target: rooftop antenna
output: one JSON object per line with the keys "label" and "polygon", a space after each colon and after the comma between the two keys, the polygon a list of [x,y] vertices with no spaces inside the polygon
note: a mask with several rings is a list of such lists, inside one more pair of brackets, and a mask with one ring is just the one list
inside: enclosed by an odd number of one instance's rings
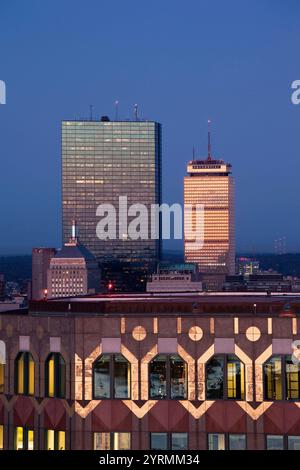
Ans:
{"label": "rooftop antenna", "polygon": [[117,99],[115,102],[115,120],[118,121],[118,110],[119,102]]}
{"label": "rooftop antenna", "polygon": [[212,160],[211,149],[211,121],[212,120],[208,119],[208,151],[207,160],[210,161]]}
{"label": "rooftop antenna", "polygon": [[194,162],[195,160],[195,147],[193,146],[192,154],[193,158],[192,158]]}
{"label": "rooftop antenna", "polygon": [[93,109],[94,105],[91,104],[90,107],[90,119],[92,122],[93,118]]}
{"label": "rooftop antenna", "polygon": [[135,103],[134,108],[135,121],[138,121],[138,105],[136,104]]}
{"label": "rooftop antenna", "polygon": [[76,222],[74,218],[72,221],[71,237],[72,241],[75,242],[76,240]]}

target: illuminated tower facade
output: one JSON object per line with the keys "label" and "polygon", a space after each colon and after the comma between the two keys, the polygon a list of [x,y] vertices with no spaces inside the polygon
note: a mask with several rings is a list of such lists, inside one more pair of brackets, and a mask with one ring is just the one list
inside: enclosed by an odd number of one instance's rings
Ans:
{"label": "illuminated tower facade", "polygon": [[[192,215],[188,218],[185,209],[185,242],[184,246],[186,262],[197,262],[204,286],[209,290],[217,290],[221,289],[226,275],[235,273],[235,226],[234,203],[234,180],[231,174],[231,165],[220,159],[213,158],[211,153],[210,130],[209,126],[208,135],[208,154],[206,159],[199,160],[195,159],[189,162],[187,166],[188,175],[184,179],[184,205],[192,208]],[[193,213],[197,205],[202,205],[203,211],[203,229],[202,234],[203,242],[200,247],[195,241],[195,219]]]}

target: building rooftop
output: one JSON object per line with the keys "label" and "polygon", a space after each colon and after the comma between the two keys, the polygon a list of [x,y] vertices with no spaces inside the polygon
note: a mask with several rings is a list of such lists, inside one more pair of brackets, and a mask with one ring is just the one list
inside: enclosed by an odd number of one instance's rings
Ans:
{"label": "building rooftop", "polygon": [[163,261],[165,262],[160,262],[158,268],[159,271],[172,271],[181,272],[190,271],[194,272],[197,271],[198,267],[197,263],[188,262],[184,263],[171,263],[167,262]]}
{"label": "building rooftop", "polygon": [[[91,316],[106,315],[119,316],[125,314],[152,316],[186,315],[215,316],[296,316],[300,315],[300,294],[289,293],[285,294],[273,294],[269,297],[264,293],[210,293],[148,294],[104,294],[93,296],[74,297],[30,302],[28,313],[34,315],[78,315]],[[19,312],[8,312],[12,314]]]}
{"label": "building rooftop", "polygon": [[81,244],[67,243],[59,250],[53,258],[56,259],[76,259],[83,258],[86,260],[94,260],[94,256],[92,254],[85,246]]}
{"label": "building rooftop", "polygon": [[231,167],[231,164],[227,163],[225,163],[225,161],[221,159],[211,159],[208,158],[204,159],[197,159],[189,161],[189,164],[192,165],[225,165],[229,167]]}

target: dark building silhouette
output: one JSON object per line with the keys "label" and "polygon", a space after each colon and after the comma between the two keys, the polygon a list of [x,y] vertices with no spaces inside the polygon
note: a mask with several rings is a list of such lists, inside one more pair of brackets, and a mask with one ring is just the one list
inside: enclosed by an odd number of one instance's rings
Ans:
{"label": "dark building silhouette", "polygon": [[32,283],[31,290],[32,288],[31,298],[34,300],[39,300],[45,298],[45,291],[47,288],[47,272],[50,265],[50,261],[56,253],[56,248],[32,248]]}

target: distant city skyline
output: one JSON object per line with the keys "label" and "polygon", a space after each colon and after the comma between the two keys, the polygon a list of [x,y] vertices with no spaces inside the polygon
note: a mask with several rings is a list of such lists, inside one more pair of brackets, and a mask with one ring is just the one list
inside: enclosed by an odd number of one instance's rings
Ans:
{"label": "distant city skyline", "polygon": [[[1,2],[0,15],[3,21],[0,32],[1,60],[0,79],[6,84],[6,105],[0,105],[1,205],[0,231],[1,235],[0,255],[30,253],[34,246],[61,246],[61,213],[60,126],[63,119],[89,117],[92,109],[94,117],[107,114],[114,119],[118,99],[118,117],[123,119],[134,117],[134,106],[137,102],[139,117],[162,122],[162,169],[162,200],[170,204],[183,202],[183,179],[187,161],[191,159],[194,145],[196,158],[202,159],[206,153],[206,118],[212,118],[212,143],[214,156],[233,163],[236,184],[236,236],[238,253],[274,253],[283,238],[285,252],[300,252],[300,199],[298,193],[298,176],[300,168],[298,131],[300,107],[291,102],[292,83],[299,78],[298,48],[300,4],[295,0],[287,2],[254,0],[250,3],[191,0],[187,6],[178,1],[153,2],[148,6],[135,0],[127,4],[119,2],[115,5],[90,0],[89,7],[78,1],[54,1],[42,5],[37,2]],[[183,250],[183,241],[163,242],[163,249]]]}

